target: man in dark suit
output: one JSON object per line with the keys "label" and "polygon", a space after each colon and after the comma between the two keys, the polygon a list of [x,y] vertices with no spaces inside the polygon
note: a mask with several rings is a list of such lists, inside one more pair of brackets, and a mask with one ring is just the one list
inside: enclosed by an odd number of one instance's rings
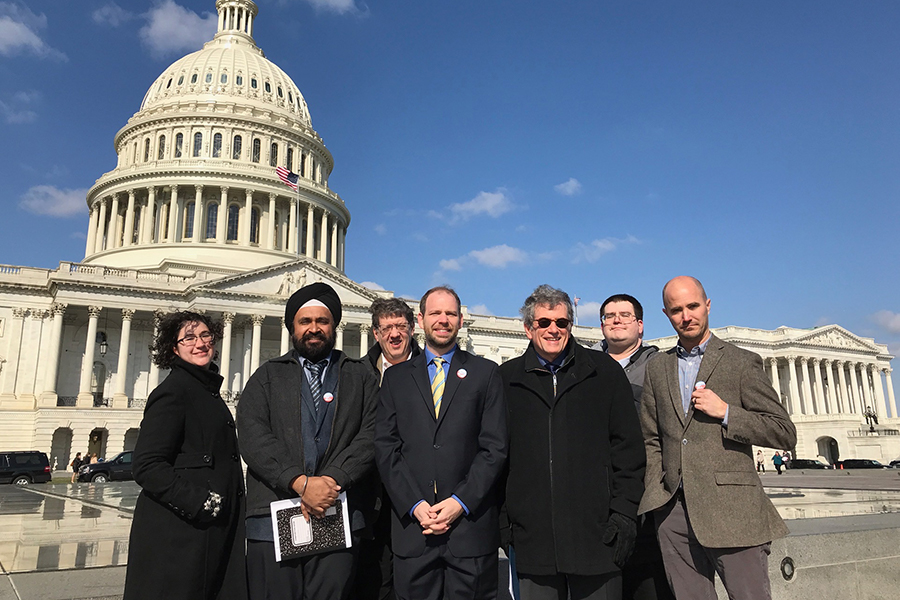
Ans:
{"label": "man in dark suit", "polygon": [[495,364],[459,349],[456,343],[462,319],[459,297],[451,288],[439,287],[428,290],[421,300],[418,322],[425,334],[426,351],[408,361],[392,367],[385,373],[379,398],[375,438],[377,466],[392,503],[392,534],[395,593],[400,600],[438,600],[445,598],[495,599],[498,586],[498,480],[506,462],[507,444],[506,410],[501,382]]}
{"label": "man in dark suit", "polygon": [[718,339],[709,331],[708,318],[711,303],[699,281],[692,277],[676,277],[663,288],[664,311],[678,335],[678,346],[648,363],[640,413],[647,454],[645,492],[638,512],[654,514],[668,578],[676,597],[715,600],[714,575],[717,571],[729,595],[734,600],[767,600],[771,597],[767,565],[770,541],[787,534],[787,528],[765,493],[755,469],[752,446],[794,447],[797,433],[764,371],[760,356]]}

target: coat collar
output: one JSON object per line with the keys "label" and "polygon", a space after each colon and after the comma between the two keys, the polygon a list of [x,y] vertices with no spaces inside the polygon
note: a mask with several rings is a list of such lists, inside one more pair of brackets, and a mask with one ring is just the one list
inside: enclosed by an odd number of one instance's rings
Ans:
{"label": "coat collar", "polygon": [[[596,375],[597,370],[593,361],[589,359],[589,350],[581,346],[572,338],[567,348],[567,356],[558,372],[556,398],[545,398],[541,396],[542,401],[549,406],[553,406],[566,392],[590,376]],[[520,385],[529,389],[536,390],[541,389],[540,378],[550,376],[550,372],[539,360],[532,341],[527,348],[522,358],[522,367],[514,372],[510,379],[511,385]]]}
{"label": "coat collar", "polygon": [[181,370],[195,378],[208,390],[212,392],[218,393],[224,380],[218,373],[218,367],[211,362],[208,369],[194,365],[185,361],[176,355],[172,364],[172,370],[177,369]]}
{"label": "coat collar", "polygon": [[[666,358],[669,364],[666,370],[669,395],[675,412],[684,427],[688,426],[693,416],[694,410],[692,405],[685,416],[680,387],[676,348],[674,347],[666,352]],[[708,381],[720,361],[726,343],[710,332],[710,337],[705,351],[704,351],[697,377],[697,381]]]}

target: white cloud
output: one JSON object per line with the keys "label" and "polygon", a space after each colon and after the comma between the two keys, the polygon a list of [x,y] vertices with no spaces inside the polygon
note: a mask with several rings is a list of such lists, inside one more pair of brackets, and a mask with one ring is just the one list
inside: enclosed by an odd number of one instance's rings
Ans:
{"label": "white cloud", "polygon": [[212,38],[218,28],[217,15],[209,12],[204,12],[202,16],[177,4],[172,0],[163,0],[148,11],[145,15],[147,22],[139,31],[140,39],[154,57],[160,58],[173,54],[181,54],[199,49],[204,43]]}
{"label": "white cloud", "polygon": [[95,10],[92,14],[92,18],[95,23],[109,25],[113,27],[117,27],[135,17],[133,13],[122,8],[114,2],[110,2],[105,5]]}
{"label": "white cloud", "polygon": [[554,186],[554,190],[558,193],[565,196],[573,196],[581,193],[582,189],[582,185],[576,178],[570,178],[565,182]]}
{"label": "white cloud", "polygon": [[371,290],[384,291],[385,289],[384,287],[374,282],[368,281],[365,281],[358,283],[362,286]]}
{"label": "white cloud", "polygon": [[580,301],[577,310],[578,319],[579,325],[599,325],[600,321],[599,311],[602,303],[593,301]]}
{"label": "white cloud", "polygon": [[528,257],[527,253],[523,250],[504,244],[480,250],[471,251],[469,255],[482,265],[494,268],[503,268],[512,263],[525,263]]}
{"label": "white cloud", "polygon": [[489,310],[485,304],[478,304],[472,306],[468,308],[468,314],[486,315],[490,316],[495,314]]}
{"label": "white cloud", "polygon": [[887,331],[894,334],[900,334],[900,313],[896,313],[888,310],[881,310],[872,315],[871,319]]}
{"label": "white cloud", "polygon": [[87,213],[86,196],[88,189],[61,189],[53,186],[39,185],[31,188],[20,198],[19,207],[35,214],[56,217],[69,217]]}
{"label": "white cloud", "polygon": [[337,14],[354,14],[361,15],[367,11],[356,6],[355,0],[305,0],[318,11],[327,12],[331,12]]}
{"label": "white cloud", "polygon": [[515,207],[507,196],[506,190],[502,188],[498,188],[494,193],[481,191],[474,199],[461,203],[457,203],[450,205],[451,219],[453,223],[464,221],[476,216],[485,215],[496,218],[510,211]]}
{"label": "white cloud", "polygon": [[20,54],[30,54],[43,58],[49,58],[64,61],[68,59],[65,54],[49,46],[39,35],[39,31],[47,27],[47,19],[45,15],[34,13],[26,7],[10,2],[0,2],[0,55],[7,56],[14,56]]}
{"label": "white cloud", "polygon": [[23,124],[32,122],[37,119],[37,113],[34,111],[16,104],[15,102],[7,103],[0,99],[0,117],[8,124]]}
{"label": "white cloud", "polygon": [[374,226],[374,231],[379,235],[386,235],[387,231],[386,225],[382,224],[378,224]]}
{"label": "white cloud", "polygon": [[813,327],[821,327],[833,323],[832,319],[826,316],[822,316],[817,319],[814,323]]}
{"label": "white cloud", "polygon": [[620,246],[624,244],[628,244],[639,243],[639,240],[633,236],[629,235],[628,237],[623,239],[615,238],[609,238],[597,239],[587,244],[579,242],[574,248],[575,257],[573,263],[585,262],[592,263],[597,261],[604,255],[615,250]]}
{"label": "white cloud", "polygon": [[439,265],[442,270],[453,271],[461,271],[462,269],[461,259],[446,259],[440,261]]}

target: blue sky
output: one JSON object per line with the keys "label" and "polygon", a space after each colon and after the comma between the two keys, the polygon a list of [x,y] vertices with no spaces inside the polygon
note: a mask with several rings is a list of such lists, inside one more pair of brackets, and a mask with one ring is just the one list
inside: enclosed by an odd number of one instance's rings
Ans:
{"label": "blue sky", "polygon": [[[330,183],[353,214],[347,242],[347,274],[413,298],[434,283],[451,283],[469,306],[498,315],[515,315],[524,297],[539,283],[550,283],[582,298],[581,323],[597,324],[597,302],[625,290],[645,302],[647,337],[667,336],[672,330],[659,310],[661,285],[672,276],[689,273],[702,279],[713,301],[712,326],[809,327],[834,322],[900,352],[900,299],[897,281],[900,159],[900,4],[894,1],[690,2],[591,1],[577,2],[496,1],[260,0],[254,36],[269,58],[291,75],[308,102],[314,124],[336,159]],[[199,47],[215,31],[214,0],[4,1],[0,1],[0,168],[5,217],[0,227],[0,263],[46,267],[83,257],[87,216],[83,191],[114,165],[113,136],[138,108],[148,86],[172,61]]]}

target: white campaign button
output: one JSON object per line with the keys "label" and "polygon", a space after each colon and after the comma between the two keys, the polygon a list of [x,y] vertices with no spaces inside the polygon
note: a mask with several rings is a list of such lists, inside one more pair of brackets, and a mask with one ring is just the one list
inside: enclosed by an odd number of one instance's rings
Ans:
{"label": "white campaign button", "polygon": [[703,389],[706,387],[706,383],[703,381],[699,381],[695,383],[694,389],[697,390]]}
{"label": "white campaign button", "polygon": [[334,399],[334,395],[329,392],[324,394],[323,399],[326,403],[331,403]]}
{"label": "white campaign button", "polygon": [[467,371],[464,369],[459,369],[456,374],[458,378],[463,379],[467,376]]}

